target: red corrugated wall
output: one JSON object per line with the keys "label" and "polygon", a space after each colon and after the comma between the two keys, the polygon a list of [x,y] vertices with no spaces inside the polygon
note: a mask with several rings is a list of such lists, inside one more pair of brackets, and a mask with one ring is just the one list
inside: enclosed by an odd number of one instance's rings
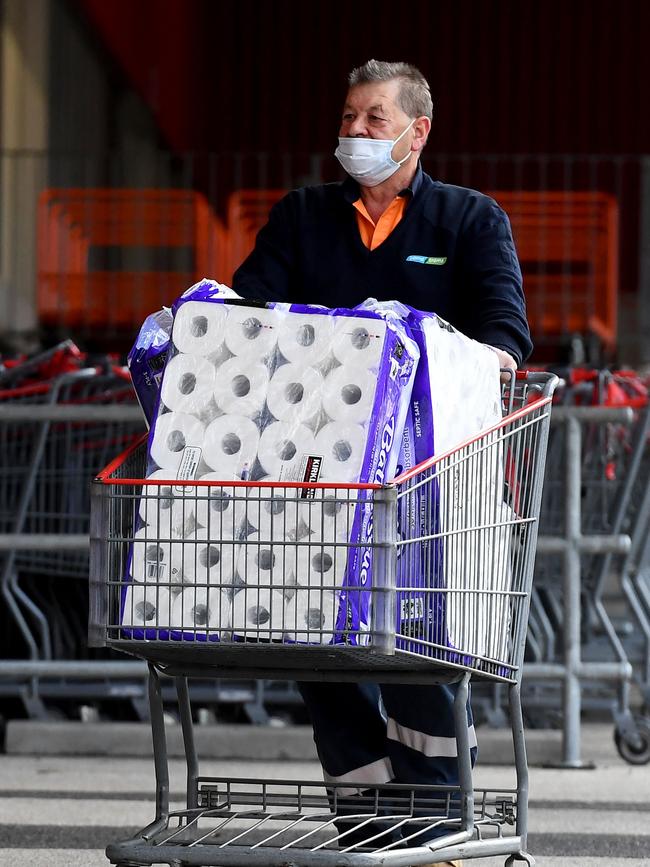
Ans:
{"label": "red corrugated wall", "polygon": [[[409,61],[420,67],[431,83],[435,109],[434,126],[424,158],[425,169],[447,181],[483,189],[596,189],[612,193],[620,203],[620,290],[629,296],[638,290],[638,263],[640,164],[632,155],[650,152],[650,117],[643,94],[650,79],[650,0],[349,0],[339,3],[299,0],[76,0],[82,15],[112,55],[118,67],[149,104],[165,141],[176,154],[192,156],[184,165],[183,182],[205,192],[217,213],[224,218],[229,191],[242,187],[286,187],[340,176],[333,157],[314,169],[309,154],[333,154],[348,71],[371,57]],[[563,154],[603,155],[603,160],[562,159]],[[552,159],[516,160],[509,154],[554,155]],[[501,161],[472,159],[477,154],[503,154]],[[466,156],[458,159],[438,158],[439,154]]]}
{"label": "red corrugated wall", "polygon": [[516,152],[647,153],[650,148],[650,117],[641,95],[650,79],[650,3],[645,0],[412,0],[408,2],[353,0],[338,3],[296,0],[77,0],[122,69],[152,107],[166,141],[177,151],[230,151],[292,153],[330,150],[334,145],[346,72],[369,57],[409,60],[419,66],[431,81],[436,108],[432,147],[446,152]]}

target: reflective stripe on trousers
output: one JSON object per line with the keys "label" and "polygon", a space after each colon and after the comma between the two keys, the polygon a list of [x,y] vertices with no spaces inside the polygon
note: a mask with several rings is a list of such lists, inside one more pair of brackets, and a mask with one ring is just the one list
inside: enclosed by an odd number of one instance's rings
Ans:
{"label": "reflective stripe on trousers", "polygon": [[[455,685],[422,685],[334,683],[300,683],[299,687],[312,721],[316,746],[327,782],[356,782],[370,786],[390,781],[407,784],[458,785],[458,780],[453,712]],[[476,735],[468,705],[468,722],[472,761],[476,759]]]}

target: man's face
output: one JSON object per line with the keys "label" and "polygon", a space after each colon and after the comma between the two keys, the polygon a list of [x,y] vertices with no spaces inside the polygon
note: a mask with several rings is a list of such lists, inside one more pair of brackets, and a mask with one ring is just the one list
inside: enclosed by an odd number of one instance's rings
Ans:
{"label": "man's face", "polygon": [[404,131],[411,121],[397,103],[399,85],[397,81],[366,83],[352,87],[348,92],[343,110],[342,120],[339,132],[340,137],[355,137],[359,136],[377,139],[396,139]]}

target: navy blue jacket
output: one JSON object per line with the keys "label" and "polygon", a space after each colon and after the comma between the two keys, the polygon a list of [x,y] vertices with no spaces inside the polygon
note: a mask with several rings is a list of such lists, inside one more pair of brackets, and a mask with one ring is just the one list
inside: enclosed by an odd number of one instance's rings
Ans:
{"label": "navy blue jacket", "polygon": [[242,297],[350,308],[371,296],[381,300],[397,299],[419,309],[435,312],[472,338],[508,351],[519,364],[529,356],[532,346],[526,317],[521,274],[508,218],[495,201],[477,191],[433,181],[419,166],[410,188],[400,193],[411,197],[403,217],[387,239],[372,252],[361,241],[353,202],[359,197],[359,186],[352,181],[302,188],[289,193],[272,208],[267,224],[259,232],[254,250],[234,274],[233,287]]}

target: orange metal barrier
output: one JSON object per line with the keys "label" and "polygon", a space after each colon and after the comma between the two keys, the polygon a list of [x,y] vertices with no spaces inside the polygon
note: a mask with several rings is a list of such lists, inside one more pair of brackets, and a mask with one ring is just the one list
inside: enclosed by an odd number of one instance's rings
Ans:
{"label": "orange metal barrier", "polygon": [[523,272],[529,322],[534,335],[549,337],[575,333],[596,335],[609,351],[615,346],[617,334],[618,270],[618,206],[614,196],[601,192],[508,191],[490,193],[509,215],[516,245]]}
{"label": "orange metal barrier", "polygon": [[[227,271],[227,245],[225,229],[212,212],[204,196],[192,191],[178,190],[89,188],[85,189],[48,189],[40,195],[38,221],[38,312],[42,325],[68,328],[103,328],[109,330],[136,329],[148,314],[173,300],[195,280]],[[101,256],[126,261],[126,268],[106,267]],[[133,248],[140,248],[139,258],[146,263],[155,261],[155,268],[134,264]],[[97,267],[92,264],[93,252],[100,261]]]}
{"label": "orange metal barrier", "polygon": [[273,205],[286,194],[287,190],[275,189],[244,189],[233,192],[228,198],[227,215],[229,238],[230,262],[231,268],[230,277],[254,247],[256,236],[260,228],[266,223],[270,211]]}
{"label": "orange metal barrier", "polygon": [[[254,246],[256,235],[267,219],[271,207],[286,193],[279,189],[244,189],[231,193],[227,205],[227,228],[214,216],[204,196],[196,192],[179,190],[95,189],[53,189],[44,191],[39,202],[38,268],[38,306],[41,323],[71,328],[98,327],[119,330],[136,328],[149,313],[174,299],[194,281],[206,275],[230,284],[233,272]],[[616,343],[618,280],[618,207],[615,198],[602,192],[503,191],[490,193],[509,214],[523,272],[529,319],[534,337],[553,339],[568,334],[596,335],[608,350]],[[167,266],[145,269],[92,267],[92,252],[102,248],[115,249],[120,256],[135,247],[167,251]],[[173,252],[181,247],[191,263],[185,268],[175,267]]]}

